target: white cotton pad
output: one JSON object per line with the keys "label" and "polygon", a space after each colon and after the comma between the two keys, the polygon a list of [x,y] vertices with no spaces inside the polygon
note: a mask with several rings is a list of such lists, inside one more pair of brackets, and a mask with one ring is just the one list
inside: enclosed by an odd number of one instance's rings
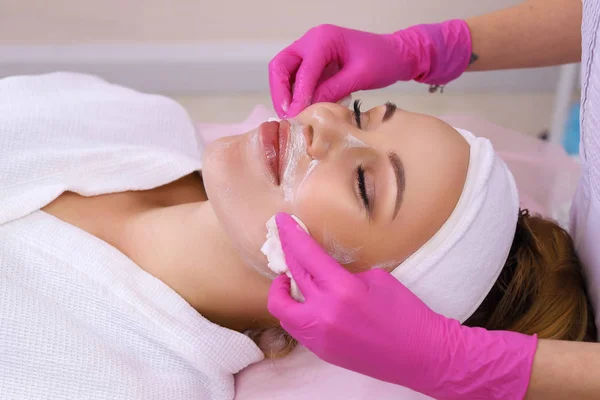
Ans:
{"label": "white cotton pad", "polygon": [[[266,236],[266,240],[261,248],[261,252],[267,257],[269,270],[270,269],[277,274],[285,274],[291,279],[291,289],[290,293],[293,298],[300,302],[304,302],[304,297],[300,291],[287,266],[279,237],[277,225],[275,219],[275,215],[266,222],[267,233]],[[292,218],[308,233],[308,230],[301,220],[292,214]]]}

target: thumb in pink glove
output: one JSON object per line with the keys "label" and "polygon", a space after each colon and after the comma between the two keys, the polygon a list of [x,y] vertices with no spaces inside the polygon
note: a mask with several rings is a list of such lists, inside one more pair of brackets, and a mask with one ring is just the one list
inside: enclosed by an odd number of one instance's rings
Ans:
{"label": "thumb in pink glove", "polygon": [[431,84],[444,84],[460,76],[467,68],[471,55],[471,39],[469,29],[465,21],[452,20],[438,24],[418,25],[390,34],[376,34],[329,25],[320,25],[310,30],[298,40],[278,54],[269,64],[269,77],[272,99],[277,114],[281,117],[293,117],[313,102],[336,102],[356,91],[382,88],[401,80],[415,80]]}
{"label": "thumb in pink glove", "polygon": [[435,398],[502,399],[522,399],[527,389],[538,338],[510,332],[490,332],[480,328],[462,327],[459,322],[435,313],[389,273],[380,268],[352,275],[331,258],[288,214],[277,214],[276,221],[287,264],[306,300],[300,304],[290,297],[290,279],[283,275],[274,280],[269,295],[269,311],[281,321],[281,326],[301,343],[325,361],[378,379],[407,387]]}

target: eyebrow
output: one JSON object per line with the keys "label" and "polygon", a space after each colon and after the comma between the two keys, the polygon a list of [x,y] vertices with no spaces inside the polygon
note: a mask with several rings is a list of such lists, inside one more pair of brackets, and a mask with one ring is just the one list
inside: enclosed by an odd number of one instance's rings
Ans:
{"label": "eyebrow", "polygon": [[382,123],[387,121],[393,116],[397,109],[397,107],[394,103],[388,102],[386,102],[385,105],[386,109],[382,119]]}
{"label": "eyebrow", "polygon": [[398,154],[394,152],[390,152],[388,155],[388,158],[394,171],[396,179],[396,184],[397,190],[395,206],[392,221],[396,218],[397,215],[402,202],[405,189],[405,174],[403,165]]}

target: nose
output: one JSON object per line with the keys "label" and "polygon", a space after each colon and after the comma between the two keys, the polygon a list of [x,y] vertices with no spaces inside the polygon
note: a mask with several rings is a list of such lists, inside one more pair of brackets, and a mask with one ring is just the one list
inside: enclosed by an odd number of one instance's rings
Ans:
{"label": "nose", "polygon": [[307,152],[310,157],[316,160],[322,161],[336,148],[338,143],[347,135],[352,126],[349,122],[349,115],[350,111],[346,108],[338,105],[331,105],[315,105],[305,110],[306,120],[302,121],[308,128],[308,133]]}

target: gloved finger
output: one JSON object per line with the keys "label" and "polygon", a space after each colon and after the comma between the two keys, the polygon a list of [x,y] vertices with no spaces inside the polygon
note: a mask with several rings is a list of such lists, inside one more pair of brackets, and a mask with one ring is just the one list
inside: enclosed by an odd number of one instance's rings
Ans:
{"label": "gloved finger", "polygon": [[316,84],[317,87],[322,83],[326,81],[336,74],[341,70],[341,68],[338,62],[334,60],[326,65],[319,79]]}
{"label": "gloved finger", "polygon": [[305,108],[312,104],[312,101],[315,88],[319,79],[323,73],[328,61],[322,56],[319,55],[303,59],[297,73],[293,90],[293,99],[287,114],[288,117],[294,117]]}
{"label": "gloved finger", "polygon": [[274,108],[280,118],[284,118],[288,111],[292,98],[292,82],[301,63],[302,59],[290,46],[282,51],[272,59],[269,65],[269,81],[271,96]]}
{"label": "gloved finger", "polygon": [[[306,299],[310,299],[318,290],[318,289],[314,281],[313,277],[306,269],[290,267],[290,263],[296,257],[293,255],[289,255],[285,254],[285,250],[282,242],[282,248],[285,257],[286,263],[297,285],[299,290],[303,295]],[[290,215],[283,213],[279,213],[285,216],[283,218],[288,218],[295,224],[298,229],[302,229]],[[276,223],[277,221],[277,215],[276,217]],[[280,234],[280,240],[281,238],[281,232]]]}
{"label": "gloved finger", "polygon": [[341,70],[337,73],[317,86],[314,92],[313,101],[314,103],[323,102],[337,102],[347,96],[351,95],[356,90],[354,82],[356,78],[355,73],[352,69],[346,68]]}
{"label": "gloved finger", "polygon": [[276,216],[276,222],[278,227],[279,235],[287,265],[292,275],[297,282],[302,293],[309,296],[311,293],[305,293],[305,289],[301,285],[306,286],[307,290],[314,290],[316,286],[320,286],[328,282],[336,282],[339,284],[349,284],[353,278],[352,274],[345,270],[337,261],[321,248],[319,244],[297,224],[297,222],[287,214],[279,212]]}
{"label": "gloved finger", "polygon": [[300,309],[303,305],[290,296],[291,283],[290,279],[285,275],[280,275],[275,279],[271,285],[268,296],[268,310],[274,317],[281,321],[296,324],[298,317],[302,316]]}

